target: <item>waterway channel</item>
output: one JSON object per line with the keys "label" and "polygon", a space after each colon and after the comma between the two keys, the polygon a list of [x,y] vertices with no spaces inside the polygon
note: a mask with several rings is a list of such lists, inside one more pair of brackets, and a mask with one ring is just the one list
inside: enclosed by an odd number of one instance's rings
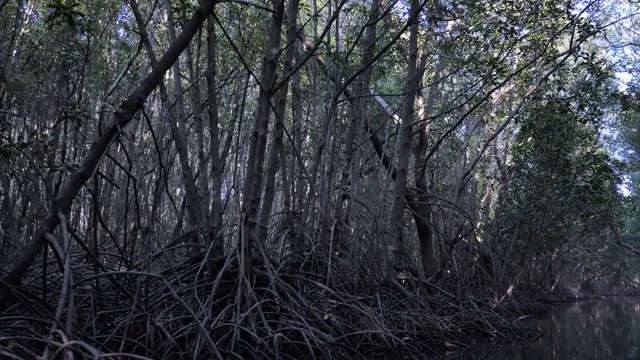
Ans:
{"label": "waterway channel", "polygon": [[610,297],[597,300],[576,302],[553,310],[545,316],[539,319],[532,320],[531,324],[543,332],[543,337],[536,341],[523,343],[516,343],[505,345],[491,344],[473,347],[461,352],[450,353],[441,359],[451,360],[455,359],[520,360],[609,360],[640,359],[640,297]]}

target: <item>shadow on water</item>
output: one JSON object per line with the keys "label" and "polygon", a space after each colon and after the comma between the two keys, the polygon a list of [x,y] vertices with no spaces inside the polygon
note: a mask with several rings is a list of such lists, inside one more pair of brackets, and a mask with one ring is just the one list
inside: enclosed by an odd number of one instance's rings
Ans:
{"label": "shadow on water", "polygon": [[534,342],[509,344],[505,345],[493,344],[478,346],[436,358],[440,360],[467,359],[533,360],[612,359],[640,359],[640,298],[617,297],[576,303],[554,310],[543,318],[535,320],[531,323],[544,333],[542,338]]}

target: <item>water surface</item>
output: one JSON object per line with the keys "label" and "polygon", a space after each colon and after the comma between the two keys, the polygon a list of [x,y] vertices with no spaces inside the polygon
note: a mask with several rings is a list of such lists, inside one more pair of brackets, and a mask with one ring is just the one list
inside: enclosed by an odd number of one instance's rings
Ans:
{"label": "water surface", "polygon": [[622,297],[617,297],[590,301],[579,302],[554,310],[543,318],[537,320],[531,323],[545,334],[542,338],[534,342],[505,345],[494,344],[470,348],[465,351],[448,355],[444,359],[533,360],[583,360],[596,359],[601,360],[640,359],[640,298]]}

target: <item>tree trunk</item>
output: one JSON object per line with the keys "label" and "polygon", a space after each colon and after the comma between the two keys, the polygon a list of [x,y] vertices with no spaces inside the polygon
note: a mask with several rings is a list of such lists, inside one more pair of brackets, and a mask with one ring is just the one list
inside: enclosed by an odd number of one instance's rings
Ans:
{"label": "tree trunk", "polygon": [[[275,117],[273,141],[271,147],[269,155],[266,180],[262,210],[259,218],[258,239],[266,239],[268,232],[268,227],[274,199],[275,195],[275,183],[276,175],[279,165],[279,161],[285,162],[286,158],[281,156],[283,147],[284,123],[288,90],[288,80],[278,91],[275,102]],[[296,23],[298,14],[299,0],[290,0],[287,18],[289,24],[287,30],[287,42],[288,46],[283,59],[283,69],[286,74],[293,68],[293,61],[296,47],[294,45],[296,41],[298,32]]]}
{"label": "tree trunk", "polygon": [[274,0],[274,9],[268,39],[268,43],[265,51],[260,82],[260,90],[252,133],[244,185],[242,210],[243,214],[241,240],[249,242],[242,247],[248,250],[254,241],[261,242],[265,239],[258,239],[255,231],[262,196],[263,174],[265,151],[269,126],[271,101],[276,74],[281,36],[281,30],[284,17],[284,0]]}
{"label": "tree trunk", "polygon": [[222,186],[222,164],[220,156],[219,127],[216,73],[217,62],[216,61],[216,54],[217,40],[215,30],[215,20],[212,14],[208,16],[207,23],[207,70],[206,75],[207,81],[209,110],[208,108],[210,137],[209,144],[209,151],[211,159],[211,166],[210,170],[211,186],[210,194],[211,200],[211,210],[209,215],[211,227],[211,234],[208,236],[213,243],[213,257],[222,255],[224,251],[224,247],[220,233],[222,229],[222,202],[221,198]]}
{"label": "tree trunk", "polygon": [[[402,235],[404,224],[403,217],[407,184],[408,167],[410,154],[415,101],[415,94],[419,81],[417,67],[417,52],[418,22],[414,21],[410,28],[407,68],[407,73],[404,90],[405,98],[402,109],[402,121],[397,140],[399,149],[393,195],[393,203],[391,211],[389,232],[385,238],[386,248],[386,259],[387,263],[385,277],[388,282],[395,282],[395,268],[403,265],[398,263],[398,259],[404,260],[408,264],[409,262],[403,250]],[[412,0],[410,10],[411,18],[416,19],[420,9],[418,0]]]}
{"label": "tree trunk", "polygon": [[[171,132],[179,157],[185,189],[186,206],[187,216],[187,223],[189,230],[203,226],[202,207],[194,174],[189,161],[189,153],[188,144],[186,140],[186,115],[182,98],[183,92],[182,82],[180,74],[180,63],[178,58],[173,65],[174,93],[176,99],[175,104],[176,114],[175,118],[169,114],[169,119],[171,126]],[[174,26],[173,11],[169,0],[166,1],[167,16],[167,24],[170,42],[175,42],[176,35]],[[198,237],[191,237],[191,242],[189,250],[192,255],[197,253],[197,241]],[[169,107],[168,98],[165,98],[165,106]]]}

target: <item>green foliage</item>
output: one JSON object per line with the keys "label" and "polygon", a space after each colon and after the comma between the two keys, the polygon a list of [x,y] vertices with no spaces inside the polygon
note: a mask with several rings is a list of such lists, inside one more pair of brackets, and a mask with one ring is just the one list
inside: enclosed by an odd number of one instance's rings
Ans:
{"label": "green foliage", "polygon": [[623,142],[622,146],[627,150],[627,158],[630,162],[635,164],[640,158],[640,88],[632,84],[620,98],[620,104],[622,109],[619,130]]}
{"label": "green foliage", "polygon": [[[543,277],[546,271],[555,262],[555,272],[584,266],[586,272],[590,272],[588,262],[598,261],[594,254],[607,246],[606,239],[610,228],[619,222],[621,208],[617,188],[620,178],[609,155],[599,144],[596,128],[584,108],[575,106],[582,103],[572,96],[564,98],[554,95],[540,98],[521,115],[521,126],[514,151],[508,188],[499,211],[499,220],[502,232],[498,239],[505,241],[515,239],[517,246],[512,253],[503,253],[512,258],[511,264],[525,264],[530,270],[528,281],[542,283],[554,280]],[[595,93],[582,92],[582,96],[589,96]]]}
{"label": "green foliage", "polygon": [[625,209],[625,220],[624,234],[627,236],[625,242],[635,247],[640,247],[640,203],[640,100],[640,89],[636,84],[632,84],[620,97],[620,104],[621,110],[617,129],[620,136],[619,141],[616,145],[625,160],[626,169],[625,184],[625,188],[627,192],[624,203]]}
{"label": "green foliage", "polygon": [[85,14],[81,11],[82,7],[82,4],[73,1],[58,0],[47,5],[47,8],[51,9],[50,14],[46,17],[46,22],[56,25],[66,25],[66,28],[71,31],[77,33],[82,33],[85,31],[84,20]]}

